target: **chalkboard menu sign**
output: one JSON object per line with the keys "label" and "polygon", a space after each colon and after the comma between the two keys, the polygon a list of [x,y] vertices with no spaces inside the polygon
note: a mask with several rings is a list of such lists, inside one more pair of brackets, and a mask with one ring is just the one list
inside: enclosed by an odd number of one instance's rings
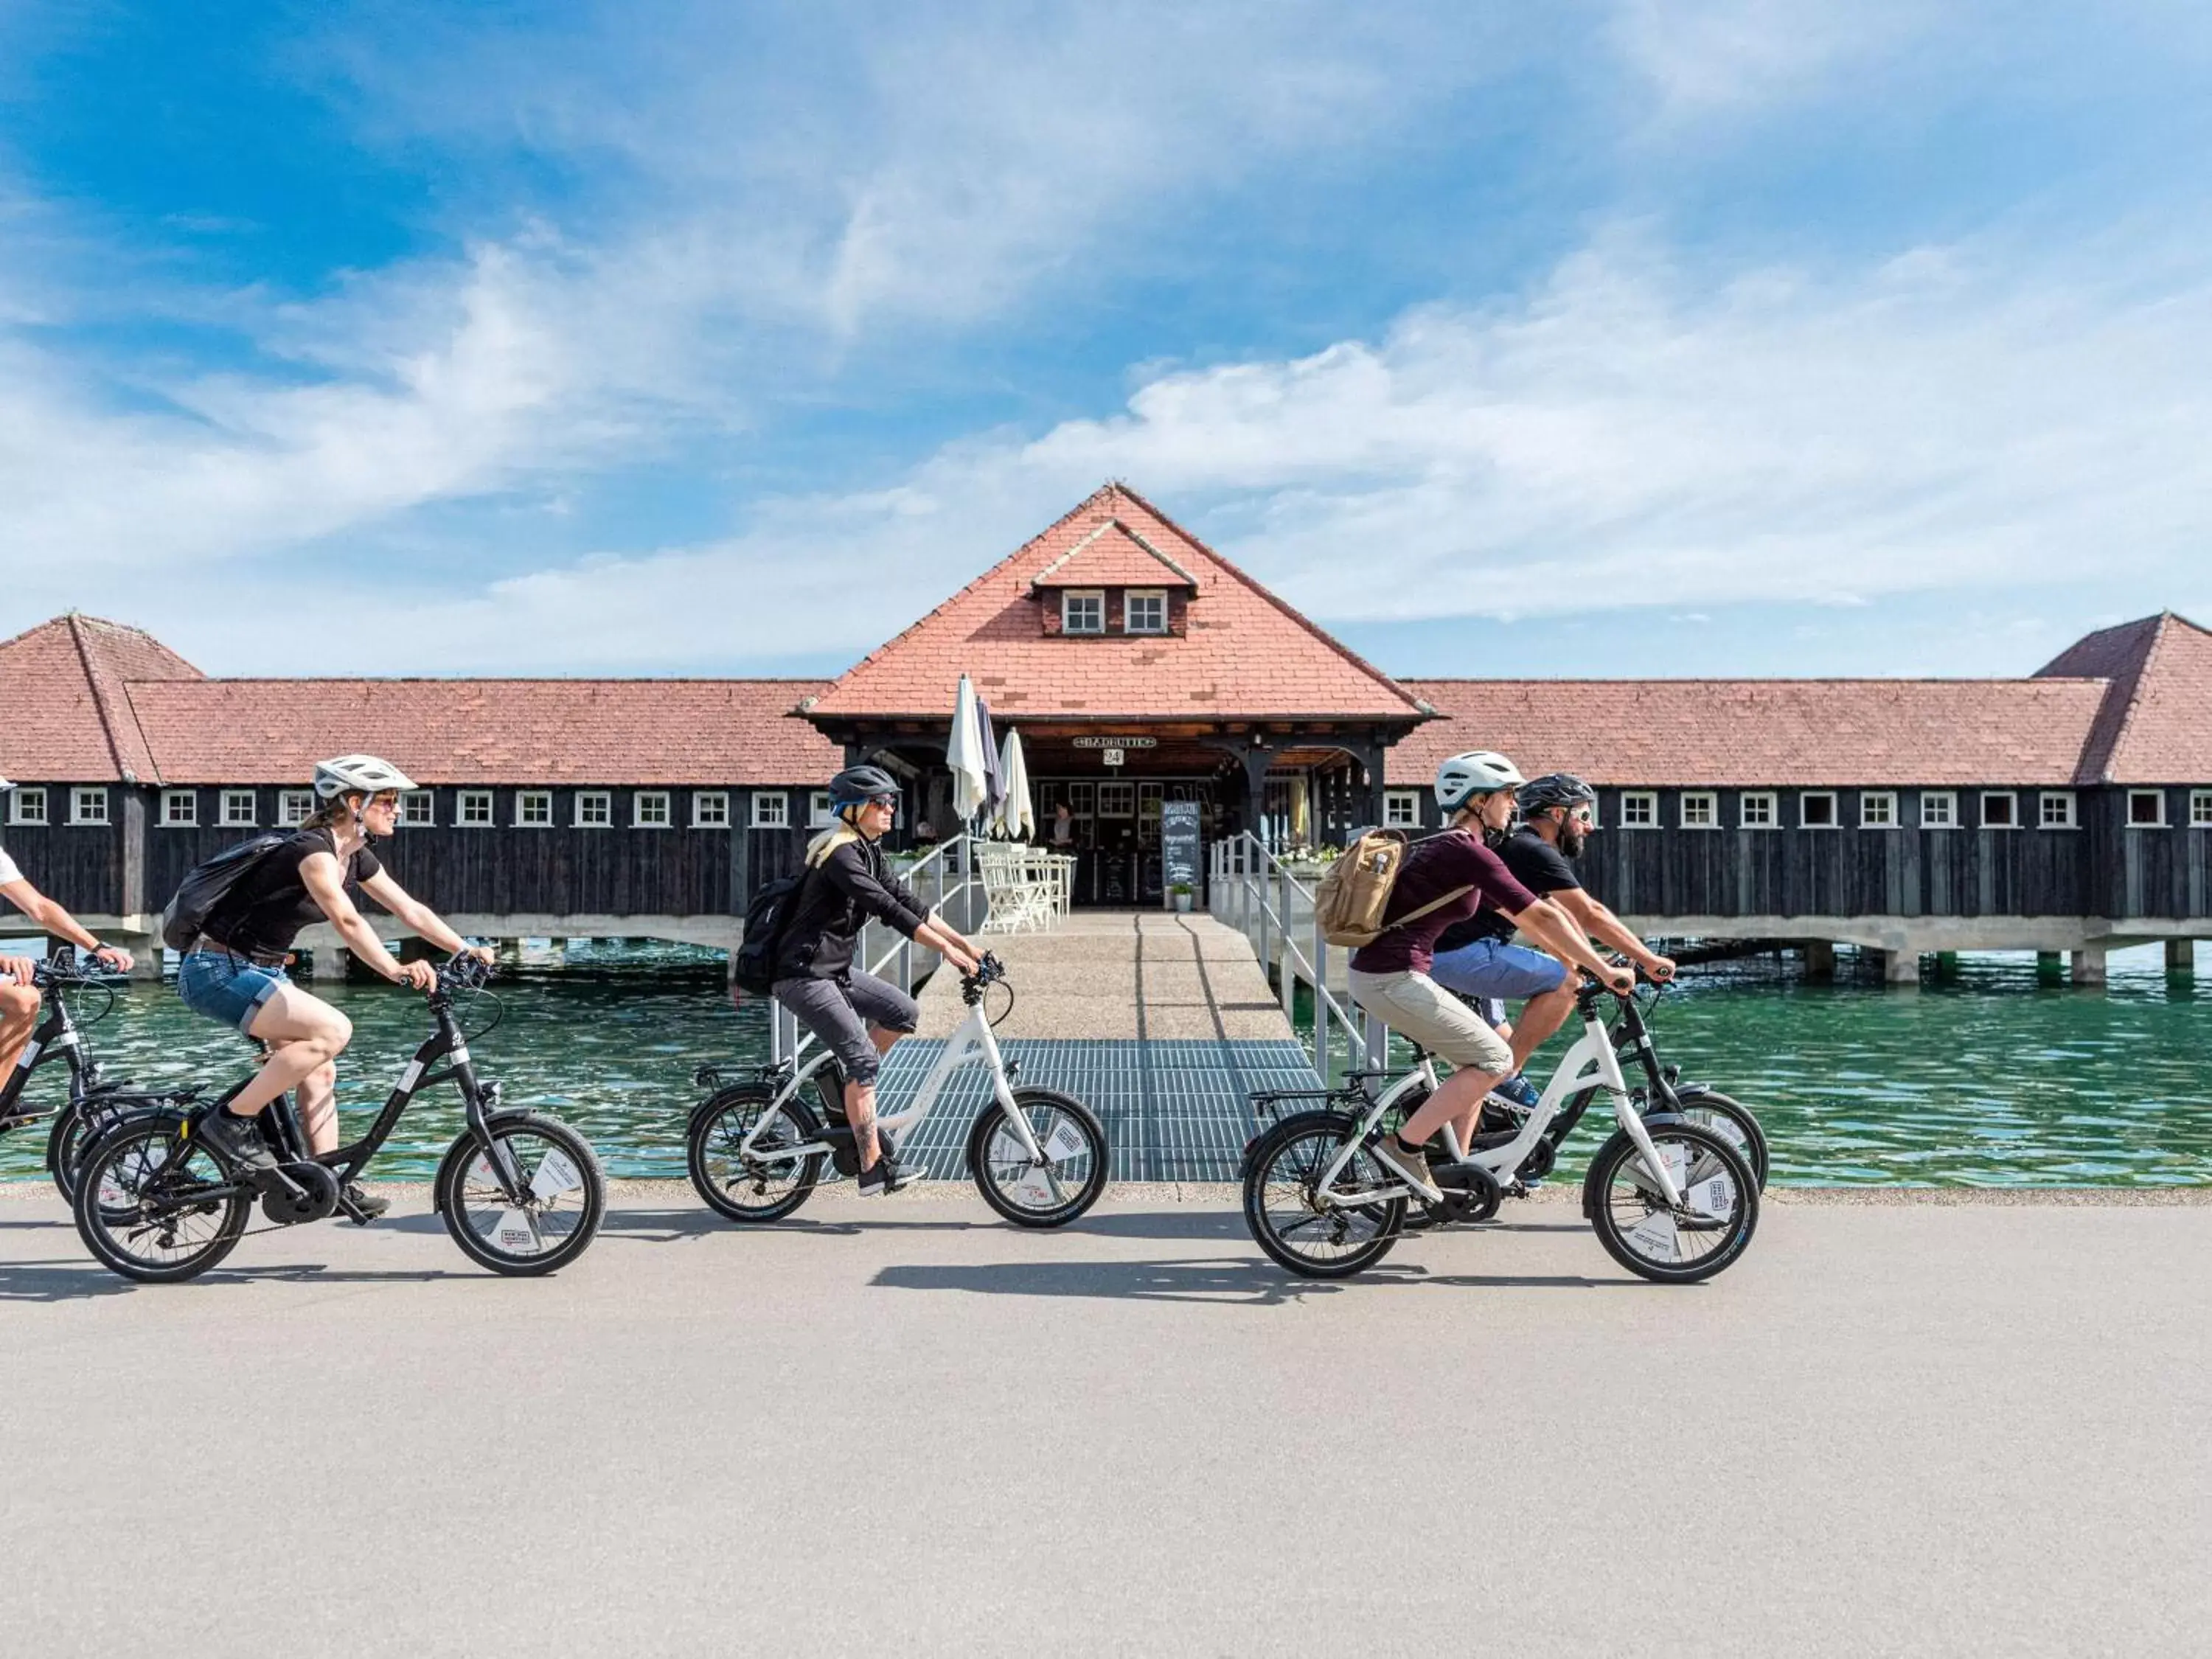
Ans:
{"label": "chalkboard menu sign", "polygon": [[1200,805],[1197,802],[1170,801],[1162,803],[1160,836],[1164,888],[1172,903],[1173,890],[1178,883],[1188,885],[1195,896],[1201,890],[1200,865]]}

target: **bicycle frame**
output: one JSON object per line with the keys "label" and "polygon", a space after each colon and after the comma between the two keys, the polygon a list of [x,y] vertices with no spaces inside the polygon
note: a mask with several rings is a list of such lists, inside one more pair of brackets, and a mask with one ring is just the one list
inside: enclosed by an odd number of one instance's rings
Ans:
{"label": "bicycle frame", "polygon": [[97,1066],[87,1056],[81,1035],[61,994],[61,986],[49,980],[45,985],[45,1006],[42,1017],[8,1078],[0,1084],[0,1119],[13,1114],[34,1069],[57,1060],[64,1060],[70,1071],[70,1099],[78,1104],[97,1082]]}
{"label": "bicycle frame", "polygon": [[[1593,998],[1587,994],[1579,1001],[1585,1030],[1567,1051],[1538,1102],[1510,1142],[1466,1155],[1465,1161],[1476,1163],[1506,1182],[1541,1137],[1567,1099],[1595,1083],[1613,1097],[1617,1122],[1633,1141],[1655,1176],[1670,1208],[1680,1208],[1685,1197],[1654,1145],[1642,1117],[1632,1108],[1612,1036]],[[1437,1083],[1433,1066],[1425,1055],[1421,1066],[1376,1097],[1316,1182],[1316,1202],[1340,1207],[1370,1205],[1379,1197],[1419,1194],[1401,1182],[1384,1189],[1339,1196],[1332,1184],[1368,1139],[1384,1115],[1406,1091],[1425,1081],[1432,1093]],[[1453,1130],[1451,1143],[1455,1151],[1461,1151]]]}

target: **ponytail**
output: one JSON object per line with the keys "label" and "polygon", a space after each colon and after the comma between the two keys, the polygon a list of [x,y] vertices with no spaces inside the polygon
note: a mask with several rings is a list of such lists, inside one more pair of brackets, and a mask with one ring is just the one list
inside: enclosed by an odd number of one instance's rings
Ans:
{"label": "ponytail", "polygon": [[856,811],[856,805],[849,805],[837,809],[836,823],[814,836],[807,846],[805,861],[808,868],[818,867],[841,847],[865,839],[853,824],[851,815]]}

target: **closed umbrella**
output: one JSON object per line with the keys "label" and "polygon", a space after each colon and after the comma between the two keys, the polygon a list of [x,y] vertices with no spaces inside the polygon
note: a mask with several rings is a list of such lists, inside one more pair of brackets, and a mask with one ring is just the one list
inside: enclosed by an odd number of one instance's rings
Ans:
{"label": "closed umbrella", "polygon": [[963,826],[969,823],[988,798],[987,771],[976,697],[969,678],[963,674],[959,682],[945,760],[952,775],[952,805]]}
{"label": "closed umbrella", "polygon": [[1000,831],[1010,839],[1023,839],[1034,833],[1036,826],[1024,749],[1018,731],[1010,728],[1005,738],[1000,769],[1005,793],[995,817]]}
{"label": "closed umbrella", "polygon": [[976,701],[979,736],[985,769],[985,805],[988,813],[995,818],[1005,797],[1005,785],[1001,770],[1000,746],[988,702],[979,697]]}

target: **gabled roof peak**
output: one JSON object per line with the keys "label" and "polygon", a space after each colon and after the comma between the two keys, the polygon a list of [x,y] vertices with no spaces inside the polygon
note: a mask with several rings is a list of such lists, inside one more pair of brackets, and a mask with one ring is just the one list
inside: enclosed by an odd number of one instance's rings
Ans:
{"label": "gabled roof peak", "polygon": [[1103,520],[1031,578],[1031,589],[1061,587],[1179,586],[1195,591],[1201,586],[1195,576],[1118,514]]}

